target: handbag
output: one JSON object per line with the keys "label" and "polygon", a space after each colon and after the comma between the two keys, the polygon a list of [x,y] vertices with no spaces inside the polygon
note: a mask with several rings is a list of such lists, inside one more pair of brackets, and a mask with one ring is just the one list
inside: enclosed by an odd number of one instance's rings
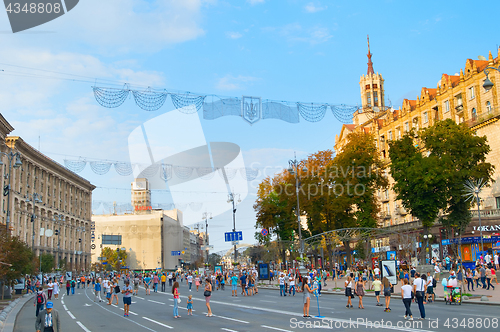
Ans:
{"label": "handbag", "polygon": [[178,298],[177,301],[179,305],[181,302],[181,298]]}
{"label": "handbag", "polygon": [[207,297],[211,296],[211,291],[205,290],[204,292],[204,296]]}
{"label": "handbag", "polygon": [[120,288],[118,285],[114,287],[115,294],[116,292],[117,294],[120,293]]}

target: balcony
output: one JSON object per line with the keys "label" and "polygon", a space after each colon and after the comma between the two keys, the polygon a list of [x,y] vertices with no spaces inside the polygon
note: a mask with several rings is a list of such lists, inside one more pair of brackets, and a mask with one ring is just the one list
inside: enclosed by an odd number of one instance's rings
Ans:
{"label": "balcony", "polygon": [[[481,218],[491,218],[500,217],[500,209],[490,209],[488,210],[480,210],[480,214]],[[478,216],[478,211],[476,210],[471,210],[472,219],[473,218],[477,218]]]}
{"label": "balcony", "polygon": [[390,212],[381,212],[380,214],[380,218],[385,219],[391,219],[391,215]]}
{"label": "balcony", "polygon": [[476,129],[478,128],[473,128],[483,124],[487,124],[487,122],[493,122],[497,121],[500,117],[500,108],[493,108],[488,112],[486,111],[466,121],[466,124],[472,129]]}

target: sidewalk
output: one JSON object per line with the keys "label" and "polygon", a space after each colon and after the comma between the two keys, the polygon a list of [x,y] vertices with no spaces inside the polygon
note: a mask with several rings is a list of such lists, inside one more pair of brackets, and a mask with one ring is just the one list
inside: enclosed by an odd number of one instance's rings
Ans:
{"label": "sidewalk", "polygon": [[[489,289],[491,290],[482,289],[482,284],[479,282],[480,288],[476,290],[475,284],[474,287],[475,291],[467,291],[467,284],[465,281],[462,292],[463,294],[468,293],[472,295],[469,299],[463,299],[463,303],[472,303],[488,305],[500,305],[500,285],[495,282],[491,285],[495,286],[495,290]],[[327,286],[322,289],[321,294],[327,294],[340,295],[344,296],[344,286],[345,278],[333,280],[329,279],[327,281]],[[440,279],[434,292],[436,296],[435,299],[440,302],[444,302],[444,289],[440,282]],[[273,281],[270,286],[268,281],[259,281],[266,285],[258,285],[259,288],[274,289],[279,290],[279,286],[276,287],[277,281]],[[401,282],[394,286],[395,293],[391,296],[400,296],[401,292]],[[374,297],[374,292],[367,291],[365,296]],[[371,288],[371,281],[368,281],[366,285],[367,290]],[[487,296],[488,301],[481,301],[482,296]],[[340,290],[335,290],[335,288],[340,288]]]}

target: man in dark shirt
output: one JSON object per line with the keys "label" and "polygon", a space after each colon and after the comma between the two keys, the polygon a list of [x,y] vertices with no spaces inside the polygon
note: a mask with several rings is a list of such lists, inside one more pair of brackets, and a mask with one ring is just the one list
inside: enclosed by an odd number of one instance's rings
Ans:
{"label": "man in dark shirt", "polygon": [[245,289],[246,288],[247,276],[245,272],[244,272],[240,278],[242,290],[242,294],[246,296]]}

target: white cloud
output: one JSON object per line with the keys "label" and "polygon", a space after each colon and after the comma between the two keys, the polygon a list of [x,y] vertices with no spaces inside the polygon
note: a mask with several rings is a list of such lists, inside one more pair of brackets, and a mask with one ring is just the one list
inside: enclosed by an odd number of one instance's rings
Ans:
{"label": "white cloud", "polygon": [[220,90],[239,90],[244,89],[245,85],[244,83],[252,83],[259,80],[259,78],[250,76],[245,76],[239,75],[235,77],[235,76],[229,74],[219,79],[216,88]]}
{"label": "white cloud", "polygon": [[324,6],[316,5],[312,2],[306,4],[305,9],[308,13],[314,13],[327,9],[327,6]]}
{"label": "white cloud", "polygon": [[226,32],[226,36],[229,38],[234,39],[238,39],[242,37],[243,35],[241,33],[237,32]]}
{"label": "white cloud", "polygon": [[[205,34],[201,24],[203,19],[202,12],[204,5],[210,5],[211,1],[203,0],[109,0],[83,0],[71,11],[57,19],[36,28],[16,34],[5,34],[0,36],[0,42],[11,45],[18,42],[45,47],[49,46],[53,49],[63,48],[68,50],[68,45],[75,45],[79,47],[86,45],[96,46],[96,52],[115,55],[128,52],[152,52],[160,50],[169,45],[195,39]],[[8,21],[0,23],[0,30],[11,30]],[[39,37],[41,32],[53,32],[43,34],[43,38]]]}
{"label": "white cloud", "polygon": [[260,4],[265,2],[265,0],[248,0],[246,1],[252,5]]}

